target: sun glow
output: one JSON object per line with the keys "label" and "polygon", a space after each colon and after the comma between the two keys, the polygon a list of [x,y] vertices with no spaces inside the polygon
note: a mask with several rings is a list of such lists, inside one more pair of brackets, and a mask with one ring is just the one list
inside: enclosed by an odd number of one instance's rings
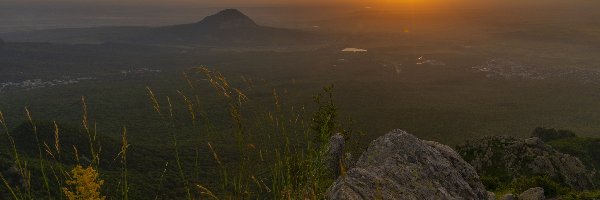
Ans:
{"label": "sun glow", "polygon": [[436,0],[380,0],[379,3],[381,5],[393,6],[404,5],[421,5],[430,4],[434,2]]}
{"label": "sun glow", "polygon": [[465,1],[463,0],[379,0],[375,1],[372,1],[370,7],[384,9],[407,8],[415,8],[436,7],[454,5],[462,4],[460,3]]}

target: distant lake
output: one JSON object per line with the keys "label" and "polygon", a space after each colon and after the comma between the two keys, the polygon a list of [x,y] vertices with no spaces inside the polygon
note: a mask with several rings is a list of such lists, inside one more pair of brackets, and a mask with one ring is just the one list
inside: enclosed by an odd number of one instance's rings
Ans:
{"label": "distant lake", "polygon": [[367,52],[367,51],[366,49],[354,48],[346,48],[341,51],[343,52]]}

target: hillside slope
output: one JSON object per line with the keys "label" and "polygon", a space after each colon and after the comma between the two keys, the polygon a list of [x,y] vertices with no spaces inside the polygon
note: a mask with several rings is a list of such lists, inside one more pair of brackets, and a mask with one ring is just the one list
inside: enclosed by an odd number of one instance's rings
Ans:
{"label": "hillside slope", "polygon": [[24,32],[6,33],[1,36],[12,42],[41,42],[64,43],[99,43],[112,42],[142,44],[167,45],[172,46],[209,46],[213,45],[226,46],[259,46],[304,44],[318,42],[321,37],[317,34],[296,30],[268,27],[259,25],[246,15],[239,11],[234,9],[226,9],[216,14],[206,17],[202,20],[195,23],[165,26],[161,27],[102,27],[58,29]]}

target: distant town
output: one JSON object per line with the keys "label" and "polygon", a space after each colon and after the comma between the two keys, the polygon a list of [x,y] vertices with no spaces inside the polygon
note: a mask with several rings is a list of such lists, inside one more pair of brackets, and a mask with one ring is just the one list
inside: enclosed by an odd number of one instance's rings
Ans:
{"label": "distant town", "polygon": [[142,75],[152,73],[159,73],[162,71],[160,70],[153,69],[147,68],[135,68],[137,69],[129,70],[122,70],[119,72],[123,75]]}
{"label": "distant town", "polygon": [[44,88],[65,85],[70,85],[79,83],[82,81],[92,80],[97,79],[92,77],[81,77],[73,78],[68,76],[64,76],[60,79],[47,80],[39,79],[35,79],[25,80],[21,82],[6,82],[0,83],[0,92],[3,92],[7,90],[16,88],[23,89],[29,89]]}
{"label": "distant town", "polygon": [[[78,84],[84,81],[94,80],[98,78],[94,77],[79,77],[63,76],[60,78],[51,80],[37,79],[30,79],[19,82],[18,81],[0,82],[0,93],[10,90],[17,89],[23,89],[27,90],[41,88],[48,88],[52,87],[69,85]],[[152,69],[148,68],[137,68],[129,70],[122,70],[118,73],[125,77],[140,76],[155,73],[160,73],[161,70]]]}

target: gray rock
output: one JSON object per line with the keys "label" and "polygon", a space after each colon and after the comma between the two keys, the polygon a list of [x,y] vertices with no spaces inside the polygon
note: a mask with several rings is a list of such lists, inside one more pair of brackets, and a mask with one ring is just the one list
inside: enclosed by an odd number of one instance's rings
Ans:
{"label": "gray rock", "polygon": [[[543,176],[548,176],[553,179],[564,183],[577,190],[586,190],[594,188],[592,178],[596,172],[589,171],[581,161],[577,158],[557,151],[537,137],[522,140],[509,137],[495,136],[493,137],[487,137],[480,140],[470,142],[457,148],[463,158],[469,162],[477,171],[481,176],[506,176],[514,178],[520,177]],[[503,169],[499,174],[498,168]]]}
{"label": "gray rock", "polygon": [[503,198],[503,200],[515,200],[515,199],[514,195],[509,193],[510,194],[505,194]]}
{"label": "gray rock", "polygon": [[353,168],[355,163],[353,161],[353,155],[350,153],[345,153],[344,156],[344,163],[343,163],[346,168],[344,169],[348,169]]}
{"label": "gray rock", "polygon": [[337,133],[337,134],[331,137],[329,143],[330,144],[328,162],[329,168],[336,178],[338,175],[339,177],[342,167],[344,167],[344,152],[345,140],[343,136],[339,133]]}
{"label": "gray rock", "polygon": [[496,200],[496,196],[495,193],[489,191],[488,190],[487,195],[488,198],[486,199],[491,200]]}
{"label": "gray rock", "polygon": [[544,200],[545,198],[544,193],[544,189],[540,187],[535,187],[537,188],[532,188],[527,190],[521,194],[520,194],[518,199],[521,200]]}
{"label": "gray rock", "polygon": [[540,147],[545,148],[546,146],[544,142],[540,139],[536,137],[531,137],[533,138],[529,138],[524,140],[525,144],[532,146]]}
{"label": "gray rock", "polygon": [[454,151],[450,147],[434,142],[423,141],[401,130],[395,130],[371,142],[367,151],[363,153],[353,168],[348,171],[345,176],[339,177],[329,189],[328,194],[329,199],[403,199],[410,200],[433,199],[488,199],[488,195],[475,170]]}

